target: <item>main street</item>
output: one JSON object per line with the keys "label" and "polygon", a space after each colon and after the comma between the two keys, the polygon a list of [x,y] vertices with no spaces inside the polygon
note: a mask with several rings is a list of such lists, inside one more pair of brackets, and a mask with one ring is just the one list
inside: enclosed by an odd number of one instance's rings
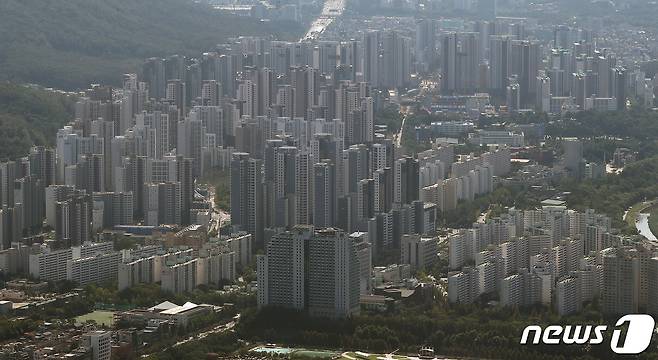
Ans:
{"label": "main street", "polygon": [[[401,147],[402,143],[403,133],[405,130],[407,118],[414,115],[414,105],[408,104],[410,105],[400,105],[400,114],[402,115],[402,119],[399,132],[394,137],[397,146]],[[424,97],[429,96],[434,92],[438,85],[436,81],[429,79],[424,79],[421,83],[419,90],[420,90],[412,99],[415,103],[419,103]]]}
{"label": "main street", "polygon": [[406,125],[406,121],[411,111],[409,106],[401,106],[400,112],[402,115],[402,119],[399,132],[395,137],[396,146],[400,149],[404,130]]}
{"label": "main street", "polygon": [[215,201],[215,188],[212,186],[208,186],[208,199],[211,204],[212,212],[210,225],[207,232],[211,233],[214,231],[219,232],[223,224],[230,220],[230,214],[227,212],[219,208]]}
{"label": "main street", "polygon": [[311,25],[307,33],[301,40],[318,40],[319,37],[325,30],[337,17],[341,16],[345,8],[345,0],[325,0],[324,6],[321,14]]}

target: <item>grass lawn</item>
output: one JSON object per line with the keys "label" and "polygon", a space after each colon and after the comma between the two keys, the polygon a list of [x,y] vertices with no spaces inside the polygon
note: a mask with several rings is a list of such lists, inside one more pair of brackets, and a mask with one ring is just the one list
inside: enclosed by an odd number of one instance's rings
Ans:
{"label": "grass lawn", "polygon": [[114,312],[108,311],[102,311],[98,310],[100,311],[95,311],[91,313],[80,316],[75,319],[76,323],[81,324],[91,320],[95,321],[98,325],[107,326],[109,327],[113,325]]}

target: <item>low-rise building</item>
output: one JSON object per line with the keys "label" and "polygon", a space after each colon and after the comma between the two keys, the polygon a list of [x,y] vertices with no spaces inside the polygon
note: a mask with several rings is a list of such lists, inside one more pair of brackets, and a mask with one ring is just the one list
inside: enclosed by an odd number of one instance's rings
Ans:
{"label": "low-rise building", "polygon": [[172,321],[176,326],[187,326],[191,320],[200,316],[205,316],[215,311],[215,306],[204,304],[196,304],[188,302],[181,306],[170,302],[166,301],[157,305],[147,309],[137,309],[117,314],[120,319],[129,323],[138,323],[144,325],[148,324],[150,320]]}
{"label": "low-rise building", "polygon": [[94,331],[83,335],[82,340],[82,346],[89,347],[91,350],[91,360],[111,360],[112,337],[112,333],[108,331]]}
{"label": "low-rise building", "polygon": [[386,267],[375,267],[374,272],[375,286],[381,285],[385,283],[395,283],[400,282],[411,277],[411,266],[408,264],[393,264]]}

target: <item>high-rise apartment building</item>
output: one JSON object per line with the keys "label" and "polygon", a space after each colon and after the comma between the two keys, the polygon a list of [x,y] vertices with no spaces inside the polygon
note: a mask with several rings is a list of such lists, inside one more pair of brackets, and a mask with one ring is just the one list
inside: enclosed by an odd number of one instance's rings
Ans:
{"label": "high-rise apartment building", "polygon": [[472,93],[477,89],[479,82],[479,33],[453,33],[442,36],[442,49],[441,90],[447,93]]}
{"label": "high-rise apartment building", "polygon": [[300,227],[295,229],[273,236],[268,245],[266,255],[258,256],[258,296],[259,306],[278,306],[307,311],[313,317],[344,318],[359,312],[360,275],[361,271],[357,241],[342,231],[330,228],[318,230]]}
{"label": "high-rise apartment building", "polygon": [[630,314],[637,313],[639,306],[640,284],[640,263],[638,258],[626,253],[624,249],[618,248],[610,248],[602,252],[603,268],[603,287],[601,293],[601,300],[603,311],[610,314]]}
{"label": "high-rise apartment building", "polygon": [[258,249],[263,247],[263,224],[264,220],[263,209],[264,204],[263,189],[262,160],[251,158],[248,153],[234,153],[231,165],[231,217],[232,225],[239,230],[245,231],[253,235],[255,240],[255,245]]}
{"label": "high-rise apartment building", "polygon": [[322,162],[314,164],[313,171],[313,187],[314,191],[313,198],[313,224],[318,227],[331,227],[335,225],[337,215],[336,172],[335,165],[330,162]]}

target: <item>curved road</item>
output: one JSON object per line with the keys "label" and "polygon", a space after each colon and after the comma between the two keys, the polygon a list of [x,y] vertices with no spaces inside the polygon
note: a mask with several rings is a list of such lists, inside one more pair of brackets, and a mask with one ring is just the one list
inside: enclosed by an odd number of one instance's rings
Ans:
{"label": "curved road", "polygon": [[637,229],[642,236],[646,237],[649,241],[656,242],[658,241],[658,238],[653,234],[651,229],[649,225],[649,218],[650,214],[646,213],[641,213],[637,215],[636,223],[635,224]]}
{"label": "curved road", "polygon": [[[634,223],[635,228],[638,230],[639,234],[643,236],[652,243],[658,243],[658,239],[651,229],[649,222],[649,218],[651,214],[651,209],[656,205],[656,201],[644,201],[633,206],[626,211],[623,216],[622,219],[630,224]],[[631,219],[627,218],[630,216],[635,217]]]}

